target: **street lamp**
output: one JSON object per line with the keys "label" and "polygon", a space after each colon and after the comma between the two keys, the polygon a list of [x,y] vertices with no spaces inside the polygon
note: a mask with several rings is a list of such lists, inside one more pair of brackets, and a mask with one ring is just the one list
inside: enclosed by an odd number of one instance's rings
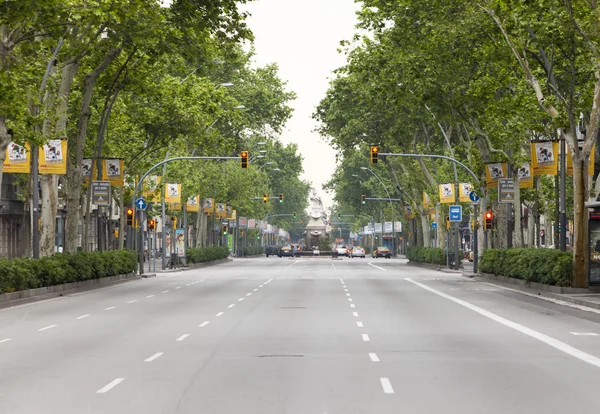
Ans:
{"label": "street lamp", "polygon": [[[370,168],[366,167],[360,167],[362,171],[363,170],[369,171],[373,176],[375,176],[383,187],[388,197],[390,203],[392,218],[392,228],[393,244],[392,242],[393,255],[395,258],[396,254],[396,245],[395,232],[394,209],[390,194],[389,193],[385,185],[378,175],[373,172]],[[383,236],[383,227],[382,229],[382,238]],[[382,223],[382,228],[384,225],[384,223]]]}
{"label": "street lamp", "polygon": [[258,169],[259,171],[263,169],[261,168],[263,168],[268,165],[272,165],[276,163],[272,161],[271,161],[269,162],[268,162],[264,164],[260,167]]}

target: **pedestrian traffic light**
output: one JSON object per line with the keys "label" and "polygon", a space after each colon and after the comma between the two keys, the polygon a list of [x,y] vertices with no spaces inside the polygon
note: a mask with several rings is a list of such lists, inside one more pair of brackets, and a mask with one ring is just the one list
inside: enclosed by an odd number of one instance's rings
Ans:
{"label": "pedestrian traffic light", "polygon": [[177,217],[175,216],[171,216],[171,220],[173,225],[173,229],[176,229],[177,227]]}
{"label": "pedestrian traffic light", "polygon": [[241,154],[241,168],[248,168],[248,152],[246,151],[242,151]]}
{"label": "pedestrian traffic light", "polygon": [[361,200],[362,204],[366,204],[366,197],[365,195],[361,195]]}
{"label": "pedestrian traffic light", "polygon": [[338,220],[341,220],[341,216],[339,212],[337,216]]}
{"label": "pedestrian traffic light", "polygon": [[269,196],[266,194],[264,194],[263,197],[263,203],[267,204],[269,199]]}
{"label": "pedestrian traffic light", "polygon": [[132,208],[128,208],[126,211],[126,224],[129,226],[133,226],[134,224],[134,209]]}
{"label": "pedestrian traffic light", "polygon": [[485,214],[485,225],[484,229],[487,230],[491,230],[493,227],[493,212],[489,211],[488,210]]}
{"label": "pedestrian traffic light", "polygon": [[371,146],[370,149],[370,158],[371,164],[375,164],[378,163],[379,146]]}
{"label": "pedestrian traffic light", "polygon": [[245,230],[244,229],[240,229],[240,237],[242,237],[243,239],[245,232]]}
{"label": "pedestrian traffic light", "polygon": [[293,218],[296,219],[297,217],[297,215],[295,211],[293,214]]}
{"label": "pedestrian traffic light", "polygon": [[222,225],[222,231],[224,235],[227,234],[227,225]]}
{"label": "pedestrian traffic light", "polygon": [[282,194],[280,194],[279,197],[279,203],[283,203],[284,199],[284,195]]}
{"label": "pedestrian traffic light", "polygon": [[148,219],[147,222],[147,226],[148,230],[155,230],[156,222],[154,219]]}
{"label": "pedestrian traffic light", "polygon": [[450,224],[450,220],[449,216],[446,216],[446,229],[449,230],[451,226]]}

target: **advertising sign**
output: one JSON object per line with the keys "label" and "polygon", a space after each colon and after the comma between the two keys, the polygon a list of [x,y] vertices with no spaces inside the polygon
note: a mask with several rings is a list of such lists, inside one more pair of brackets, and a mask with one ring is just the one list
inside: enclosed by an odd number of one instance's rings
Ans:
{"label": "advertising sign", "polygon": [[189,197],[186,203],[186,211],[191,212],[198,212],[199,210],[199,204],[200,196],[198,195],[194,195],[196,196]]}
{"label": "advertising sign", "polygon": [[45,144],[39,147],[39,174],[57,174],[62,175],[66,174],[67,150],[67,139],[58,139],[56,140],[50,140]]}
{"label": "advertising sign", "polygon": [[506,163],[489,163],[485,165],[486,180],[486,184],[487,188],[496,188],[498,184],[498,179],[505,178],[507,177],[507,167]]}
{"label": "advertising sign", "polygon": [[206,198],[202,200],[202,212],[208,213],[212,213],[214,209],[214,200],[211,198]]}
{"label": "advertising sign", "polygon": [[165,189],[165,202],[168,203],[181,203],[181,184],[173,183],[167,183]]}
{"label": "advertising sign", "polygon": [[543,142],[531,142],[531,152],[533,175],[556,175],[558,171],[558,142],[545,141]]}
{"label": "advertising sign", "polygon": [[440,203],[444,204],[447,203],[454,203],[454,184],[450,183],[445,183],[447,184],[441,184],[439,185],[439,189]]}
{"label": "advertising sign", "polygon": [[28,144],[25,146],[21,146],[13,142],[11,142],[7,147],[5,156],[4,167],[4,173],[30,173],[30,149]]}

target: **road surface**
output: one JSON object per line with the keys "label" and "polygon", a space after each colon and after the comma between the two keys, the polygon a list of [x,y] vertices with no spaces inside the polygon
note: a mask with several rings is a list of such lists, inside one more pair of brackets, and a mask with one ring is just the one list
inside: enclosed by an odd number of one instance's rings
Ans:
{"label": "road surface", "polygon": [[560,305],[454,275],[407,266],[404,260],[308,258],[304,259],[264,258],[242,259],[207,268],[166,274],[153,278],[0,311],[0,413],[36,414],[45,413],[240,413],[249,414],[368,413],[599,413],[600,405],[595,389],[600,383],[600,314]]}

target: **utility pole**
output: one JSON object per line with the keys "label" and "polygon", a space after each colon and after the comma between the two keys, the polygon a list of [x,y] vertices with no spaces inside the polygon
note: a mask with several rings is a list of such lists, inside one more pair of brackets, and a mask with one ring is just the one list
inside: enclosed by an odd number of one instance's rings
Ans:
{"label": "utility pole", "polygon": [[560,251],[566,251],[566,228],[567,224],[566,215],[566,144],[563,132],[561,130],[560,137],[560,195],[559,218],[559,225],[560,229],[559,234],[559,245]]}

